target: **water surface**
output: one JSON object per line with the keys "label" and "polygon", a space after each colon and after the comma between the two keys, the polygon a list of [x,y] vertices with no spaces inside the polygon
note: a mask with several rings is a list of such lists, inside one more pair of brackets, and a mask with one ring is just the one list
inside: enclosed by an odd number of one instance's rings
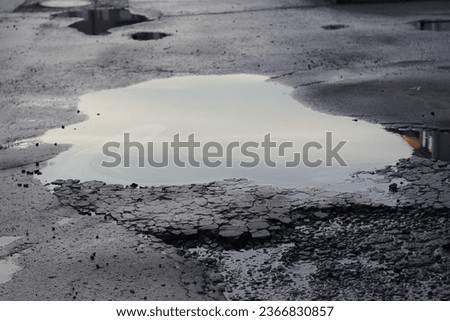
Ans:
{"label": "water surface", "polygon": [[19,236],[20,237],[12,236],[4,236],[0,237],[0,248],[10,244],[17,240],[21,239],[23,237]]}
{"label": "water surface", "polygon": [[[20,271],[21,267],[15,263],[13,258],[9,256],[5,256],[7,257],[0,258],[0,284],[4,283],[10,280],[15,272]],[[4,255],[4,247],[22,238],[23,237],[9,236],[2,236],[0,239],[0,255]]]}
{"label": "water surface", "polygon": [[[400,158],[411,156],[412,148],[400,135],[386,131],[379,125],[321,113],[307,108],[291,97],[292,88],[269,81],[267,77],[241,74],[221,76],[191,76],[154,80],[123,88],[98,92],[80,97],[79,109],[90,117],[86,122],[48,131],[41,139],[51,143],[71,143],[73,147],[57,156],[43,172],[42,178],[46,183],[59,178],[75,178],[83,180],[100,180],[111,183],[150,185],[164,185],[209,182],[226,178],[248,178],[258,182],[283,186],[321,186],[343,181],[353,172],[394,163]],[[104,161],[113,161],[101,152],[105,142],[117,142],[123,147],[124,133],[129,133],[131,141],[141,142],[146,147],[148,142],[155,142],[155,160],[159,160],[162,142],[172,142],[174,135],[179,134],[182,141],[187,140],[189,134],[195,133],[196,140],[203,144],[213,141],[225,146],[235,141],[242,143],[251,141],[261,143],[265,135],[270,133],[272,140],[280,144],[284,142],[293,142],[295,149],[288,150],[285,157],[280,157],[273,151],[271,158],[277,163],[277,168],[271,168],[263,164],[253,168],[244,168],[237,166],[240,161],[249,161],[248,157],[239,153],[233,153],[233,168],[220,167],[216,168],[177,167],[171,162],[167,168],[138,167],[138,148],[131,150],[131,168],[106,168],[99,165]],[[325,145],[326,132],[333,132],[333,146],[342,140],[348,141],[339,153],[349,166],[343,167],[334,162],[332,167],[321,166],[311,169],[303,164],[293,168],[284,168],[285,160],[292,160],[292,152],[302,152],[302,146],[310,141]],[[309,158],[313,160],[325,158],[324,150],[317,151],[312,148]],[[260,149],[255,152],[264,160],[264,152]]]}
{"label": "water surface", "polygon": [[414,23],[415,27],[420,30],[431,31],[450,31],[450,20],[421,20]]}
{"label": "water surface", "polygon": [[148,20],[145,16],[133,14],[127,9],[103,8],[97,8],[93,9],[82,9],[56,14],[55,17],[83,18],[83,20],[73,23],[68,27],[74,28],[83,33],[89,35],[104,35],[109,34],[109,30],[113,28],[143,22]]}
{"label": "water surface", "polygon": [[91,2],[89,1],[75,0],[62,0],[64,1],[58,0],[47,0],[49,1],[44,1],[40,3],[41,6],[53,8],[61,8],[74,7],[78,7],[87,6],[91,4]]}

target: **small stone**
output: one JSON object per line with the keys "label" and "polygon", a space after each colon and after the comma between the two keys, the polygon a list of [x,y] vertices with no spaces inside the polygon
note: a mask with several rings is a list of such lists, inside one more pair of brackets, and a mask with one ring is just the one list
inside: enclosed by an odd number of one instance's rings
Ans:
{"label": "small stone", "polygon": [[282,216],[279,217],[275,219],[284,224],[289,224],[293,221],[290,218]]}
{"label": "small stone", "polygon": [[226,284],[224,283],[218,283],[216,286],[217,291],[221,293],[225,292],[226,288]]}
{"label": "small stone", "polygon": [[204,225],[199,227],[199,230],[204,231],[210,231],[215,230],[219,228],[219,225],[218,225],[214,223],[212,224]]}
{"label": "small stone", "polygon": [[213,284],[218,284],[222,282],[223,282],[223,276],[219,273],[214,273],[210,275],[209,278]]}
{"label": "small stone", "polygon": [[266,221],[255,221],[247,223],[247,227],[251,230],[261,230],[266,229],[270,226],[269,225]]}
{"label": "small stone", "polygon": [[56,180],[50,183],[54,185],[58,185],[60,186],[64,184],[64,180],[60,179],[58,179]]}
{"label": "small stone", "polygon": [[270,233],[268,230],[262,229],[264,230],[259,230],[255,232],[251,233],[252,238],[255,239],[260,239],[269,238],[271,234]]}
{"label": "small stone", "polygon": [[389,185],[389,191],[394,192],[394,193],[398,191],[398,187],[396,183],[393,183]]}
{"label": "small stone", "polygon": [[243,230],[239,229],[234,229],[226,228],[228,229],[224,229],[220,230],[219,235],[222,237],[232,239],[236,239],[242,236],[244,232]]}
{"label": "small stone", "polygon": [[185,236],[193,236],[197,234],[198,232],[198,230],[196,229],[188,229],[184,230],[181,230],[181,234],[183,234]]}
{"label": "small stone", "polygon": [[123,215],[122,213],[122,218],[127,220],[131,220],[136,218],[136,216],[132,214],[128,213],[124,213]]}
{"label": "small stone", "polygon": [[325,219],[329,217],[330,216],[326,213],[319,211],[317,213],[316,211],[313,215],[315,218],[320,219]]}
{"label": "small stone", "polygon": [[195,198],[194,200],[197,205],[198,203],[198,205],[203,207],[204,206],[208,203],[206,199],[202,198]]}

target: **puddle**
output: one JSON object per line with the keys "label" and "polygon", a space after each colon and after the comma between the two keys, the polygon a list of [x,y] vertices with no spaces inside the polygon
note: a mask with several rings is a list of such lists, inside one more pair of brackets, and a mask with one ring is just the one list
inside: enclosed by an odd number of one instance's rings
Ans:
{"label": "puddle", "polygon": [[338,24],[334,25],[326,25],[322,26],[323,29],[328,30],[334,30],[345,29],[349,27],[348,25],[341,24]]}
{"label": "puddle", "polygon": [[129,10],[125,9],[98,8],[96,9],[84,9],[56,14],[55,17],[83,18],[83,20],[74,23],[68,26],[88,35],[104,35],[109,34],[109,30],[113,28],[148,21],[148,20],[145,16],[141,15],[132,14]]}
{"label": "puddle", "polygon": [[3,247],[12,243],[17,240],[21,239],[23,237],[7,236],[2,236],[4,237],[0,237],[0,247]]}
{"label": "puddle", "polygon": [[13,274],[21,270],[21,267],[17,265],[12,257],[8,257],[4,259],[0,259],[0,284],[8,282],[12,278]]}
{"label": "puddle", "polygon": [[44,1],[39,4],[44,7],[57,8],[61,8],[78,7],[87,6],[91,4],[90,1],[79,1],[75,0],[61,1],[56,0],[52,1]]}
{"label": "puddle", "polygon": [[[3,257],[5,258],[0,258],[0,284],[5,283],[10,280],[14,273],[20,270],[22,268],[21,267],[17,265],[12,257]],[[17,237],[13,236],[2,236],[4,237],[0,237],[0,254],[3,255],[3,247],[4,247],[22,238],[21,236]]]}
{"label": "puddle", "polygon": [[420,157],[450,162],[450,131],[446,130],[432,129],[390,129],[390,131],[397,133],[412,147],[414,151],[413,154]]}
{"label": "puddle", "polygon": [[171,35],[163,32],[137,32],[132,34],[131,35],[130,37],[134,40],[143,41],[154,40],[158,40],[168,36],[170,36]]}
{"label": "puddle", "polygon": [[[292,88],[268,81],[268,77],[242,74],[221,76],[190,76],[148,81],[137,85],[85,95],[80,98],[79,109],[89,116],[89,121],[48,131],[41,139],[50,143],[69,143],[75,145],[52,160],[39,177],[44,183],[59,179],[77,178],[83,181],[96,180],[127,185],[134,183],[141,185],[166,185],[210,182],[227,178],[247,178],[263,184],[272,184],[280,186],[314,186],[325,187],[345,180],[351,173],[394,163],[400,158],[409,157],[412,151],[411,146],[397,134],[388,132],[380,126],[362,121],[354,122],[351,118],[328,115],[311,110],[291,98]],[[215,141],[225,148],[232,142],[259,142],[259,148],[253,150],[261,160],[266,159],[260,145],[266,134],[271,133],[271,140],[278,143],[292,142],[294,147],[286,150],[285,156],[276,155],[277,148],[272,150],[271,157],[278,168],[267,167],[264,163],[252,168],[239,167],[239,161],[251,161],[236,148],[233,153],[231,168],[225,167],[226,157],[216,158],[224,163],[216,168],[205,167],[195,168],[188,164],[185,168],[175,166],[173,152],[169,156],[169,165],[163,168],[152,167],[147,164],[148,142],[154,142],[153,158],[157,163],[162,160],[161,151],[163,142],[171,143],[179,132],[180,141],[186,141],[191,133],[195,133],[195,140],[203,146],[208,142]],[[334,162],[333,166],[307,167],[302,163],[295,167],[287,168],[283,164],[294,159],[293,152],[302,153],[302,145],[314,141],[325,146],[326,132],[333,132],[333,147],[341,140],[348,141],[339,153],[347,163],[347,167],[340,166]],[[146,167],[138,168],[138,148],[133,148],[130,153],[130,167],[119,166],[114,168],[101,167],[101,163],[114,160],[101,152],[105,142],[116,142],[121,148],[109,150],[123,155],[124,133],[130,133],[130,141],[143,143],[143,158]],[[325,159],[324,150],[310,149],[309,160]],[[196,160],[201,160],[202,156],[198,154],[200,147],[195,155]],[[186,153],[184,148],[180,158],[186,159]]]}
{"label": "puddle", "polygon": [[421,21],[414,22],[414,26],[418,29],[420,30],[437,31],[450,31],[450,20],[419,20]]}

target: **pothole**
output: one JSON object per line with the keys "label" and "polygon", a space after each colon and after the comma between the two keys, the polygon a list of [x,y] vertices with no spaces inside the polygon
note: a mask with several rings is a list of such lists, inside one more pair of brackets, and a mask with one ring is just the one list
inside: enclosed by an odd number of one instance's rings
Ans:
{"label": "pothole", "polygon": [[130,36],[133,40],[144,41],[153,40],[157,40],[170,36],[170,34],[162,32],[137,32],[130,35]]}
{"label": "pothole", "polygon": [[[45,183],[60,179],[74,178],[83,181],[96,180],[127,185],[134,183],[144,186],[204,183],[230,178],[246,178],[264,184],[272,184],[280,186],[327,186],[346,180],[351,173],[397,162],[399,158],[410,157],[413,148],[397,134],[388,132],[382,126],[361,121],[355,122],[352,118],[325,114],[313,110],[291,98],[292,88],[269,81],[267,77],[255,75],[239,74],[239,75],[175,77],[150,81],[120,89],[108,90],[86,95],[81,98],[79,109],[90,117],[86,122],[49,131],[40,139],[52,143],[70,143],[74,146],[48,162],[50,166],[43,169],[39,178]],[[329,149],[334,148],[341,141],[348,141],[339,153],[348,166],[341,166],[334,161],[326,167],[326,150],[327,132],[332,133]],[[311,148],[307,156],[311,161],[322,160],[322,166],[308,166],[303,162],[292,165],[297,158],[293,153],[304,155],[303,147],[311,142],[320,144],[322,149]],[[191,154],[187,148],[181,148],[178,153],[173,149],[175,136],[183,143],[194,133],[193,139],[201,144]],[[278,147],[270,149],[270,158],[262,144],[270,132],[270,141],[275,142]],[[209,154],[216,151],[218,156],[203,162],[207,145]],[[112,161],[111,152],[122,161],[115,165],[101,166]],[[279,147],[282,142],[291,142],[293,146],[278,153]],[[142,147],[126,149],[128,142],[139,143]],[[175,154],[184,162],[185,168],[176,164]],[[255,146],[248,150],[255,154],[250,154],[242,149],[246,146]],[[104,153],[105,143],[112,146]],[[193,156],[190,163],[189,153]],[[170,146],[167,153],[165,146]]]}
{"label": "pothole", "polygon": [[435,31],[450,31],[450,20],[420,20],[413,23],[416,28],[420,30]]}
{"label": "pothole", "polygon": [[56,14],[55,17],[83,18],[83,20],[73,23],[68,27],[74,28],[83,33],[89,35],[104,35],[109,34],[109,30],[113,28],[149,21],[146,16],[133,14],[127,9],[97,8],[95,9],[85,9],[77,10]]}
{"label": "pothole", "polygon": [[330,25],[326,25],[322,26],[323,29],[328,30],[334,30],[345,29],[349,27],[348,25],[342,24],[334,24]]}
{"label": "pothole", "polygon": [[61,8],[80,7],[87,6],[91,4],[91,2],[89,1],[85,1],[79,0],[81,1],[74,0],[68,1],[54,0],[50,0],[48,1],[44,1],[39,4],[44,7],[57,8]]}

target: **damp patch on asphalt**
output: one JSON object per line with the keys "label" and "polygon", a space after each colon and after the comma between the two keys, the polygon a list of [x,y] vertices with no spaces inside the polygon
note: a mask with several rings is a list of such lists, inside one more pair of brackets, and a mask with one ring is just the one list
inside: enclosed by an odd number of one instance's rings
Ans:
{"label": "damp patch on asphalt", "polygon": [[106,35],[110,33],[109,30],[118,27],[135,24],[147,21],[150,21],[146,16],[133,14],[127,9],[105,8],[97,8],[93,9],[84,9],[76,10],[55,14],[54,17],[63,18],[82,18],[83,20],[76,22],[68,26],[88,35]]}
{"label": "damp patch on asphalt", "polygon": [[162,32],[135,32],[137,33],[133,33],[130,35],[131,39],[139,41],[159,40],[168,36],[170,36],[170,34]]}

